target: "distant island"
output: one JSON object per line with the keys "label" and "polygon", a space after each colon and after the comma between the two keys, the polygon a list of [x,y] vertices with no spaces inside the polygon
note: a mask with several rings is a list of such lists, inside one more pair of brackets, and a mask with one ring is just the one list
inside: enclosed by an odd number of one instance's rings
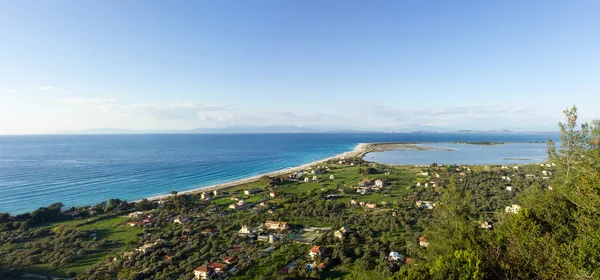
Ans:
{"label": "distant island", "polygon": [[504,142],[498,142],[480,141],[475,141],[473,142],[452,142],[455,144],[462,144],[479,145],[486,145],[493,146],[505,144]]}

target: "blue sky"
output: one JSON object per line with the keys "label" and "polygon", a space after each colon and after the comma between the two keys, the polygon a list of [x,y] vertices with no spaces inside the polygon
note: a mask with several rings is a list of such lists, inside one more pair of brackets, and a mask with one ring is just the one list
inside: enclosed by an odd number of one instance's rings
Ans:
{"label": "blue sky", "polygon": [[600,1],[225,1],[0,1],[0,134],[45,133],[103,127],[139,129],[186,129],[208,127],[286,125],[392,130],[428,128],[471,129],[555,130],[563,109],[574,104],[579,107],[581,118],[588,120],[600,116]]}

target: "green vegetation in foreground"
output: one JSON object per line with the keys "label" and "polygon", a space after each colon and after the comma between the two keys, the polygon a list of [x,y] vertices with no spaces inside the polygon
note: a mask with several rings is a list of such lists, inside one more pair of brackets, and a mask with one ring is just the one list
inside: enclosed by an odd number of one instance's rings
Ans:
{"label": "green vegetation in foreground", "polygon": [[[224,262],[225,257],[234,256],[240,260],[224,271],[232,279],[529,279],[598,279],[600,263],[600,122],[576,130],[576,108],[566,111],[567,122],[561,125],[563,146],[556,150],[553,143],[549,143],[550,162],[539,165],[503,166],[439,166],[435,163],[427,167],[391,166],[369,163],[357,158],[331,161],[314,167],[318,174],[300,175],[295,179],[285,176],[273,178],[265,176],[258,181],[229,188],[208,201],[197,195],[173,195],[159,203],[144,200],[134,204],[114,199],[91,207],[80,207],[61,211],[62,204],[54,204],[23,215],[0,214],[0,277],[11,279],[23,272],[60,276],[77,275],[77,279],[192,279],[194,268],[213,262]],[[386,182],[385,186],[359,194],[357,185],[366,179]],[[273,243],[252,240],[238,231],[245,226],[262,236],[273,235]],[[282,231],[265,228],[265,221],[286,221],[290,228]],[[312,246],[319,246],[322,254],[312,258],[307,255]],[[350,231],[340,239],[334,233],[343,226]],[[387,259],[391,251],[401,253],[398,260]],[[248,195],[243,191],[259,188],[264,192]],[[317,176],[317,182],[304,182],[303,178]],[[244,206],[231,210],[230,205],[239,203]],[[127,226],[127,222],[138,222],[136,226]]]}

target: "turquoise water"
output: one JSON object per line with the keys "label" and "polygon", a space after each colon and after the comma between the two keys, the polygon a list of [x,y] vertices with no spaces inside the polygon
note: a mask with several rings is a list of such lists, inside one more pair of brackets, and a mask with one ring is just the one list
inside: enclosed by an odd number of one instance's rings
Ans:
{"label": "turquoise water", "polygon": [[426,150],[400,150],[370,153],[365,156],[364,160],[388,164],[430,164],[435,162],[439,164],[521,164],[540,162],[546,160],[546,144],[540,143],[509,143],[501,145],[477,145],[465,144],[443,143],[433,143],[429,144],[420,144],[420,146],[433,147],[447,149],[452,149],[452,151],[436,149]]}
{"label": "turquoise water", "polygon": [[[21,213],[60,201],[69,206],[94,204],[110,198],[133,200],[165,194],[173,190],[182,191],[222,183],[296,166],[351,150],[359,143],[386,142],[434,142],[479,141],[523,142],[547,140],[550,135],[520,134],[449,134],[445,133],[351,134],[316,134],[212,134],[114,135],[57,135],[35,136],[0,136],[0,212]],[[482,164],[497,160],[490,154],[474,154]],[[425,163],[440,162],[438,155],[426,155]],[[542,150],[535,150],[530,156],[543,156]],[[417,158],[426,154],[414,154]]]}

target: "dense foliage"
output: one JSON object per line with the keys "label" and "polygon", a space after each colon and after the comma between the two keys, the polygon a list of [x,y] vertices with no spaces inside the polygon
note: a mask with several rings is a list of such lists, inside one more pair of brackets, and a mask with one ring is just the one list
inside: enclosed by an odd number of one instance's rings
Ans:
{"label": "dense foliage", "polygon": [[468,184],[453,183],[444,194],[424,232],[431,244],[420,262],[403,268],[394,278],[399,279],[600,279],[600,125],[598,121],[577,127],[577,109],[565,110],[566,121],[560,125],[562,135],[558,151],[553,142],[549,142],[549,158],[556,173],[551,188],[533,185],[525,190],[517,199],[520,209],[517,214],[507,213],[497,215],[493,230],[483,230],[477,226],[482,220],[481,204],[489,202],[478,201],[479,198],[489,199],[481,188],[473,189]]}

